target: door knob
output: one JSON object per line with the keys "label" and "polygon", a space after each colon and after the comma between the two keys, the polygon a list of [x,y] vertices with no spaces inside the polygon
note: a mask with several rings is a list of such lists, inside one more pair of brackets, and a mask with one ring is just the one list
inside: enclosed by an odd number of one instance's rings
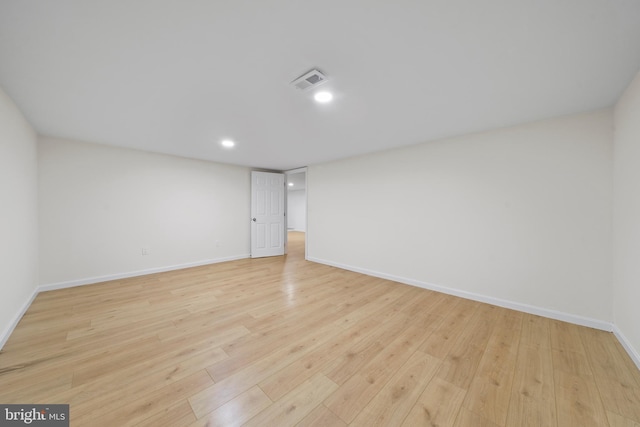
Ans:
{"label": "door knob", "polygon": [[256,218],[252,218],[252,221],[255,222],[256,222]]}

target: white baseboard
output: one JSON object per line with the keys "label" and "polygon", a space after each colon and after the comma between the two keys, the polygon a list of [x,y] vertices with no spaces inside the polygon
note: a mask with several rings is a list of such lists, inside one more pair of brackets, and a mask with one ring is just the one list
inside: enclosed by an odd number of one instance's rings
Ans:
{"label": "white baseboard", "polygon": [[41,285],[37,286],[30,297],[16,314],[12,320],[0,335],[0,350],[4,345],[19,322],[30,306],[33,301],[39,293],[54,290],[86,285],[115,280],[146,275],[212,264],[249,258],[250,254],[242,254],[228,257],[204,260],[176,265],[140,270],[124,273],[120,273],[93,277]]}
{"label": "white baseboard", "polygon": [[21,306],[20,310],[16,313],[10,322],[5,328],[0,335],[0,349],[2,349],[4,345],[9,338],[11,334],[36,297],[39,291],[36,287],[32,293],[25,303]]}
{"label": "white baseboard", "polygon": [[346,265],[312,257],[307,257],[307,260],[340,268],[368,275],[443,293],[459,297],[536,315],[605,331],[612,332],[614,327],[611,323],[599,320],[530,305],[469,292],[448,287],[429,283],[366,269]]}
{"label": "white baseboard", "polygon": [[205,260],[169,266],[140,270],[124,273],[120,273],[93,277],[42,285],[38,286],[38,292],[48,291],[73,287],[109,281],[152,274],[200,266],[242,259],[249,258],[249,253],[235,256]]}
{"label": "white baseboard", "polygon": [[621,344],[627,352],[639,370],[640,368],[640,353],[632,346],[630,342],[626,337],[620,330],[616,325],[613,325],[613,332]]}

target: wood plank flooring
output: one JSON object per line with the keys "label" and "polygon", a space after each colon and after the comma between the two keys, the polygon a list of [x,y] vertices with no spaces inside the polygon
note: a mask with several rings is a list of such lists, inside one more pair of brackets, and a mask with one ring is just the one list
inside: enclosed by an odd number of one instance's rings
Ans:
{"label": "wood plank flooring", "polygon": [[285,257],[249,259],[43,293],[34,301],[0,354],[0,403],[70,403],[71,426],[420,426],[640,426],[640,373],[612,334],[479,303],[305,261],[303,233],[291,232],[289,254]]}

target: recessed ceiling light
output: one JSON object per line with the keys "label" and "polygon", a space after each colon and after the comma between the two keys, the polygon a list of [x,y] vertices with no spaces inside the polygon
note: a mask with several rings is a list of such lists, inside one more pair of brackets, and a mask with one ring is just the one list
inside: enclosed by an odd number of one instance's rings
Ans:
{"label": "recessed ceiling light", "polygon": [[235,142],[231,140],[227,139],[221,141],[221,145],[226,148],[232,148],[235,146]]}
{"label": "recessed ceiling light", "polygon": [[330,102],[333,98],[333,94],[327,91],[322,91],[315,93],[314,100],[320,103],[326,103]]}

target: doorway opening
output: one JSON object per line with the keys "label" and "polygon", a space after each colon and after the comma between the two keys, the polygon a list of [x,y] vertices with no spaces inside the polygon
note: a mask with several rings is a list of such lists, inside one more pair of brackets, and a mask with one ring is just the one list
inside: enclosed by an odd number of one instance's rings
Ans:
{"label": "doorway opening", "polygon": [[307,209],[307,180],[306,178],[307,172],[306,168],[300,168],[285,172],[287,187],[287,227],[288,253],[295,251],[298,252],[302,251],[302,255],[306,256]]}

